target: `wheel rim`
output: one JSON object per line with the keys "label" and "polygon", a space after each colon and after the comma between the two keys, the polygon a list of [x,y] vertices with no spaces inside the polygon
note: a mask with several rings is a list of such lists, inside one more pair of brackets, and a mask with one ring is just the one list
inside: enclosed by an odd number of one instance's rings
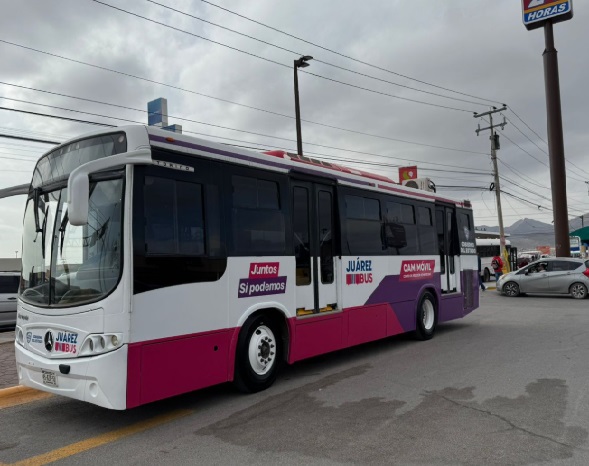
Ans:
{"label": "wheel rim", "polygon": [[508,283],[504,286],[505,294],[509,296],[516,296],[518,293],[518,288],[517,284],[513,283],[509,282],[511,283]]}
{"label": "wheel rim", "polygon": [[435,314],[434,307],[432,303],[429,299],[425,299],[422,304],[422,318],[423,328],[427,331],[431,330],[434,324]]}
{"label": "wheel rim", "polygon": [[275,356],[276,350],[276,340],[274,334],[270,328],[264,325],[259,325],[251,336],[248,349],[249,360],[252,370],[258,375],[264,375],[268,373],[275,364],[276,360]]}
{"label": "wheel rim", "polygon": [[574,284],[571,288],[571,294],[576,298],[583,298],[587,295],[587,290],[584,285],[580,284]]}

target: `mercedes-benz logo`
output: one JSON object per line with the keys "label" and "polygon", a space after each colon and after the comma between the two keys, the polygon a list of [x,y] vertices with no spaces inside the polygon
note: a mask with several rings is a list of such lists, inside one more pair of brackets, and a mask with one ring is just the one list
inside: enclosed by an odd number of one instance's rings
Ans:
{"label": "mercedes-benz logo", "polygon": [[51,352],[53,348],[54,342],[54,338],[53,334],[51,330],[47,331],[44,337],[44,344],[47,351]]}

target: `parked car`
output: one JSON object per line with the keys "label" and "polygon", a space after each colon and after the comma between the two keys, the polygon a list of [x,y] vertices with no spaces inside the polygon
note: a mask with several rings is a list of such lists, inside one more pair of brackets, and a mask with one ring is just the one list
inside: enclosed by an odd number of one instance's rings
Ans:
{"label": "parked car", "polygon": [[497,283],[497,292],[513,297],[527,293],[568,294],[577,299],[583,299],[588,296],[589,284],[589,260],[585,260],[569,258],[544,258],[531,263],[527,266],[516,271],[501,276]]}
{"label": "parked car", "polygon": [[0,328],[13,327],[16,325],[17,296],[20,278],[20,273],[16,272],[0,272]]}

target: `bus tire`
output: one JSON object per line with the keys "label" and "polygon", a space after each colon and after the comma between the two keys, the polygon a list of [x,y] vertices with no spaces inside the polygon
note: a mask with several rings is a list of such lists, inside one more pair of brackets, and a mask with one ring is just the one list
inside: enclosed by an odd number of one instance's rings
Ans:
{"label": "bus tire", "polygon": [[422,295],[418,302],[416,320],[416,328],[415,335],[418,340],[428,340],[433,337],[437,323],[437,317],[438,319],[436,301],[434,296],[431,292],[427,291],[422,294]]}
{"label": "bus tire", "polygon": [[486,268],[484,269],[483,280],[485,282],[489,282],[491,277],[490,272],[488,268]]}
{"label": "bus tire", "polygon": [[282,347],[279,327],[272,319],[262,314],[248,319],[241,330],[238,340],[235,365],[234,385],[243,393],[255,393],[266,389],[274,383],[282,356]]}

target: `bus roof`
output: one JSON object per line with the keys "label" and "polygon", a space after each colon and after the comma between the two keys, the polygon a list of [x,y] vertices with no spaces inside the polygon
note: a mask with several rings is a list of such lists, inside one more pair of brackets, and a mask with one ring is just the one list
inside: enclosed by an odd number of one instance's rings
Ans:
{"label": "bus roof", "polygon": [[145,147],[146,143],[156,147],[171,149],[190,155],[210,158],[287,173],[292,171],[300,173],[335,179],[339,184],[366,188],[432,202],[437,201],[453,204],[459,207],[471,208],[470,201],[460,201],[437,195],[429,192],[403,186],[384,176],[347,167],[341,165],[310,158],[280,150],[259,152],[210,141],[192,136],[171,132],[154,126],[140,125],[126,125],[122,126],[100,129],[63,142],[58,146],[52,148],[47,153],[52,152],[60,147],[85,138],[116,132],[125,132],[130,143],[128,150],[134,150]]}

